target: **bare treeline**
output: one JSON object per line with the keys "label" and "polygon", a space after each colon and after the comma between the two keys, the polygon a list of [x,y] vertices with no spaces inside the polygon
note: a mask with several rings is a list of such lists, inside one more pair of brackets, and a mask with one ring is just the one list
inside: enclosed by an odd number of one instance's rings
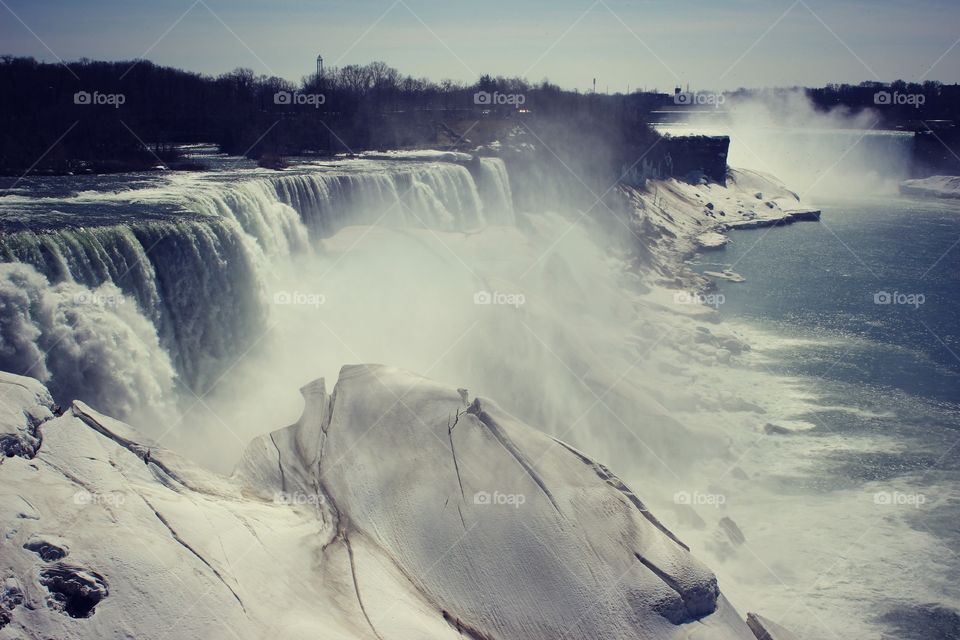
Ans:
{"label": "bare treeline", "polygon": [[640,131],[645,136],[652,135],[644,122],[645,107],[634,96],[585,94],[564,90],[546,80],[533,84],[523,79],[483,76],[471,85],[451,80],[435,81],[403,74],[383,62],[343,66],[307,76],[297,83],[240,69],[214,77],[158,66],[147,61],[105,62],[82,60],[58,65],[9,56],[0,58],[0,84],[7,99],[0,103],[0,116],[6,125],[0,133],[0,168],[4,173],[125,170],[165,164],[176,167],[175,143],[216,142],[225,152],[257,158],[265,154],[336,153],[388,147],[460,146],[493,140],[518,119],[561,122],[589,130],[611,129],[609,139],[616,140],[623,131]]}

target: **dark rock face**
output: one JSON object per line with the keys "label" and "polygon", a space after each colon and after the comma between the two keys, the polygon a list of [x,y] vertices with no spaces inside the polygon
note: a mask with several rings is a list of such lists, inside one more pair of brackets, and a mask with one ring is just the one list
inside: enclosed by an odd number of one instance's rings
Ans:
{"label": "dark rock face", "polygon": [[11,613],[16,607],[24,605],[24,597],[22,589],[16,578],[10,577],[5,579],[0,592],[0,629],[6,626],[11,620]]}
{"label": "dark rock face", "polygon": [[694,182],[704,179],[726,186],[727,158],[730,141],[728,136],[672,136],[665,137],[650,149],[644,158],[625,174],[624,180],[635,186],[642,186],[643,181],[650,179],[676,178]]}
{"label": "dark rock face", "polygon": [[50,603],[52,607],[74,618],[87,618],[93,615],[95,606],[109,594],[105,578],[94,572],[62,563],[59,563],[40,571],[40,583],[47,588],[50,594]]}
{"label": "dark rock face", "polygon": [[746,540],[744,535],[736,523],[728,517],[722,517],[719,522],[719,528],[726,534],[730,541],[735,546],[741,546]]}
{"label": "dark rock face", "polygon": [[23,545],[23,548],[36,553],[44,562],[51,562],[59,560],[65,557],[69,553],[66,549],[47,541],[38,539],[32,539]]}
{"label": "dark rock face", "polygon": [[700,583],[686,588],[643,557],[637,553],[636,557],[645,566],[653,572],[675,591],[679,598],[666,598],[657,603],[654,608],[661,615],[675,625],[690,623],[715,612],[717,608],[717,601],[720,595],[719,587],[715,578],[705,583]]}
{"label": "dark rock face", "polygon": [[40,430],[41,420],[36,420],[31,416],[25,416],[26,424],[17,430],[0,434],[0,455],[7,457],[19,456],[25,458],[32,459],[40,448],[42,441]]}
{"label": "dark rock face", "polygon": [[789,435],[793,433],[790,429],[777,425],[773,423],[766,423],[763,428],[763,433],[769,435]]}
{"label": "dark rock face", "polygon": [[934,175],[960,175],[960,161],[951,149],[957,149],[960,144],[960,129],[953,128],[934,132],[929,130],[915,132],[912,151],[913,155],[912,177],[928,177]]}
{"label": "dark rock face", "polygon": [[35,454],[37,448],[29,439],[12,434],[0,434],[0,454],[6,457],[20,456],[21,457],[32,458]]}

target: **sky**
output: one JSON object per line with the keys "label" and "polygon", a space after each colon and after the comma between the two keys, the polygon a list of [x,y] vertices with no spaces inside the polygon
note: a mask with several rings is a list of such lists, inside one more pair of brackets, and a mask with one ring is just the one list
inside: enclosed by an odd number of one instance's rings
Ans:
{"label": "sky", "polygon": [[0,54],[26,55],[52,62],[82,58],[116,60],[149,59],[156,63],[214,75],[242,67],[296,81],[315,70],[315,58],[320,53],[329,67],[383,60],[407,75],[474,82],[483,73],[551,81],[569,89],[589,89],[595,77],[598,91],[669,90],[678,85],[698,90],[770,86],[818,86],[831,82],[891,80],[960,82],[960,0],[649,0],[313,0],[0,0]]}

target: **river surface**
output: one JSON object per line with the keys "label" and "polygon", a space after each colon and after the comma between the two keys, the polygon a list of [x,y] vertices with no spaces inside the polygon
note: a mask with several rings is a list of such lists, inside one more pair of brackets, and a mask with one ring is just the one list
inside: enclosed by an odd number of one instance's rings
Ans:
{"label": "river surface", "polygon": [[[757,344],[769,359],[763,365],[772,373],[805,381],[814,407],[794,417],[812,428],[786,437],[796,440],[790,451],[803,461],[804,474],[768,475],[784,500],[834,505],[836,519],[852,522],[813,584],[791,584],[798,595],[814,594],[831,586],[863,595],[863,605],[881,603],[875,614],[892,638],[958,638],[960,620],[944,608],[957,609],[960,595],[960,349],[960,202],[890,198],[822,200],[823,222],[735,232],[725,250],[700,256],[698,270],[732,269],[746,277],[745,283],[718,282],[719,312],[726,322],[774,339]],[[829,622],[808,614],[806,626],[816,635],[828,637]],[[863,578],[864,563],[887,584],[869,585]],[[927,591],[926,602],[915,602],[915,595]]]}

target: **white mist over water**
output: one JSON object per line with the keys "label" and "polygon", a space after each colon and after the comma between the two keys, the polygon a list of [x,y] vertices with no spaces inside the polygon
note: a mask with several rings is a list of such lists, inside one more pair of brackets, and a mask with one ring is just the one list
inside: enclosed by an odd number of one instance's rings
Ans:
{"label": "white mist over water", "polygon": [[751,98],[729,97],[723,105],[725,114],[704,116],[695,112],[688,113],[683,126],[662,127],[663,132],[679,135],[695,133],[711,135],[729,135],[731,140],[728,162],[732,166],[754,169],[774,175],[803,197],[883,195],[897,193],[899,182],[908,177],[912,134],[908,132],[878,130],[879,112],[871,109],[855,112],[841,106],[827,111],[819,110],[801,90],[789,91],[769,90]]}
{"label": "white mist over water", "polygon": [[[635,449],[638,423],[657,424],[643,438],[677,468],[720,441],[719,433],[694,434],[673,418],[643,381],[655,377],[654,358],[647,359],[659,341],[669,341],[669,327],[648,323],[625,263],[607,254],[582,228],[572,228],[566,217],[549,215],[531,218],[541,233],[529,236],[512,227],[496,226],[467,233],[373,227],[348,227],[323,243],[322,256],[300,258],[276,269],[269,288],[282,303],[271,306],[271,329],[262,349],[239,365],[206,404],[234,430],[243,431],[235,444],[258,432],[280,406],[291,421],[299,414],[301,403],[297,389],[321,374],[333,382],[341,365],[358,362],[390,363],[469,389],[470,393],[491,397],[524,419],[593,451],[598,443],[630,440],[629,446],[613,445],[610,451]],[[630,455],[649,458],[649,464],[660,464],[641,446]],[[222,439],[222,425],[214,423],[213,437]],[[284,399],[264,406],[256,397]]]}
{"label": "white mist over water", "polygon": [[106,283],[92,290],[68,281],[52,286],[44,277],[27,264],[0,265],[0,307],[4,312],[0,321],[4,368],[23,372],[44,382],[56,393],[69,389],[84,388],[91,402],[113,407],[122,414],[153,422],[170,415],[175,373],[168,356],[160,347],[155,329],[132,302],[128,305],[122,293],[113,283]]}

